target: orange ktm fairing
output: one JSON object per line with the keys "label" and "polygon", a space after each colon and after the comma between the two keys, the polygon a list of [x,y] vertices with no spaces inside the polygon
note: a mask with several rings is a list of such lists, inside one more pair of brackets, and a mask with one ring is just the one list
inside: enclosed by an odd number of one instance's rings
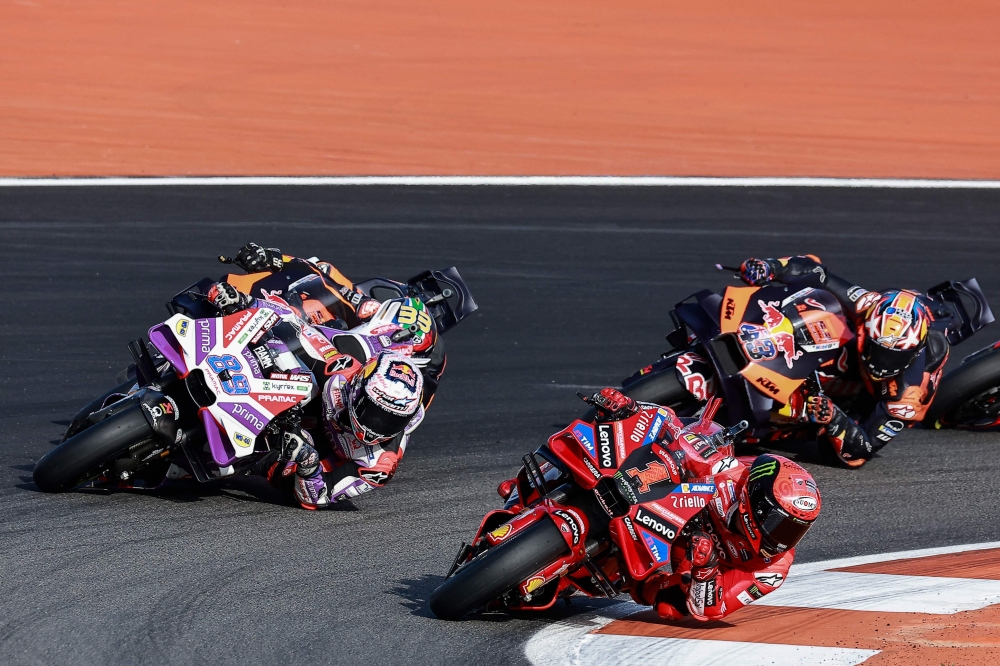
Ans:
{"label": "orange ktm fairing", "polygon": [[769,397],[784,404],[789,403],[792,395],[804,381],[803,379],[790,379],[774,371],[755,363],[751,363],[739,372],[753,387]]}
{"label": "orange ktm fairing", "polygon": [[751,297],[760,288],[756,287],[735,287],[729,286],[723,296],[720,314],[720,327],[721,333],[735,333],[743,318]]}

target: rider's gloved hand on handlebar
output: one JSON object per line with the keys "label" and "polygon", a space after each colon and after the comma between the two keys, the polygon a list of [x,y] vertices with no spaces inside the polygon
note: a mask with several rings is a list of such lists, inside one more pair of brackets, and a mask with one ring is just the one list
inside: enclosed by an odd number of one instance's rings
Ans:
{"label": "rider's gloved hand on handlebar", "polygon": [[711,537],[703,532],[693,532],[690,538],[688,553],[692,568],[692,580],[706,580],[715,576],[718,572],[718,560]]}
{"label": "rider's gloved hand on handlebar", "polygon": [[252,297],[237,290],[231,285],[225,282],[220,282],[212,285],[207,294],[208,299],[226,315],[229,315],[249,307],[255,301]]}
{"label": "rider's gloved hand on handlebar", "polygon": [[771,281],[775,278],[776,272],[774,267],[768,260],[755,258],[749,258],[742,263],[739,276],[742,281],[751,286],[759,286]]}
{"label": "rider's gloved hand on handlebar", "polygon": [[805,413],[811,423],[822,424],[830,424],[836,414],[837,408],[833,401],[829,397],[822,395],[806,397]]}
{"label": "rider's gloved hand on handlebar", "polygon": [[276,248],[264,248],[255,243],[248,243],[241,248],[232,262],[249,273],[281,270],[284,265],[281,251]]}
{"label": "rider's gloved hand on handlebar", "polygon": [[719,588],[719,569],[718,560],[712,539],[708,534],[698,531],[691,534],[688,550],[688,557],[691,563],[690,578],[690,585],[688,589],[687,609],[691,616],[698,620],[703,621],[707,620],[711,609],[718,607],[721,595]]}
{"label": "rider's gloved hand on handlebar", "polygon": [[604,421],[614,421],[621,420],[638,412],[639,408],[634,399],[630,398],[614,388],[609,387],[596,392],[586,401],[597,410],[597,419]]}

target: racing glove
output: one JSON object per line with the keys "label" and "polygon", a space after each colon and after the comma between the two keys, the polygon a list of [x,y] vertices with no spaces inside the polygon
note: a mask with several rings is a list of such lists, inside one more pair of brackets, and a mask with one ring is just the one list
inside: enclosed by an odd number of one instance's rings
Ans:
{"label": "racing glove", "polygon": [[719,586],[719,565],[713,542],[708,534],[699,531],[692,534],[689,541],[687,555],[691,565],[686,607],[689,613],[697,620],[706,621],[709,615],[715,615],[715,609],[720,605],[722,592]]}
{"label": "racing glove", "polygon": [[327,506],[330,502],[328,488],[323,478],[319,457],[310,435],[302,428],[282,432],[281,457],[286,463],[281,476],[291,476],[294,472],[294,494],[303,508],[314,509]]}
{"label": "racing glove", "polygon": [[715,577],[719,570],[717,557],[712,539],[706,534],[702,532],[694,532],[690,538],[688,549],[688,556],[691,563],[691,573],[692,581],[704,581]]}
{"label": "racing glove", "polygon": [[639,408],[635,400],[625,395],[616,389],[608,387],[601,390],[585,400],[596,409],[598,421],[615,421],[624,419],[639,412]]}
{"label": "racing glove", "polygon": [[242,293],[237,290],[231,285],[225,282],[220,282],[212,285],[207,294],[208,299],[226,315],[229,315],[247,308],[251,306],[254,300],[251,296]]}
{"label": "racing glove", "polygon": [[775,268],[769,260],[756,258],[750,258],[743,262],[740,268],[739,278],[748,285],[753,286],[760,286],[773,280],[776,276],[776,272]]}
{"label": "racing glove", "polygon": [[838,409],[834,403],[828,396],[821,395],[807,397],[805,405],[805,414],[812,423],[825,425],[831,423],[837,413]]}
{"label": "racing glove", "polygon": [[[872,442],[863,428],[835,405],[833,415],[828,424],[821,426],[817,436],[821,447],[827,447],[840,464],[850,468],[858,468],[871,458],[875,448]],[[894,437],[896,431],[890,431]],[[879,432],[885,436],[884,431]]]}
{"label": "racing glove", "polygon": [[276,248],[264,248],[255,243],[248,243],[241,248],[232,262],[248,273],[268,271],[272,272],[281,270],[284,265],[281,251]]}

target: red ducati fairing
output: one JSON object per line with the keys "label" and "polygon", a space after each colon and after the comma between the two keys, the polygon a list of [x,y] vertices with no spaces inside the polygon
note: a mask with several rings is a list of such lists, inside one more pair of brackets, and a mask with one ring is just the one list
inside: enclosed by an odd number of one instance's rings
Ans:
{"label": "red ducati fairing", "polygon": [[559,597],[581,594],[592,597],[610,597],[631,588],[658,569],[671,575],[671,548],[686,539],[688,523],[701,521],[699,516],[717,492],[714,483],[684,483],[684,473],[677,463],[693,456],[707,458],[719,451],[732,462],[731,434],[711,420],[718,402],[713,400],[701,420],[680,419],[668,408],[647,406],[625,420],[605,423],[577,420],[548,439],[548,446],[524,458],[524,466],[516,478],[516,494],[509,484],[502,484],[501,494],[509,494],[508,509],[492,511],[484,517],[471,544],[462,547],[447,580],[431,596],[431,609],[440,617],[454,620],[475,609],[543,610],[552,606]]}

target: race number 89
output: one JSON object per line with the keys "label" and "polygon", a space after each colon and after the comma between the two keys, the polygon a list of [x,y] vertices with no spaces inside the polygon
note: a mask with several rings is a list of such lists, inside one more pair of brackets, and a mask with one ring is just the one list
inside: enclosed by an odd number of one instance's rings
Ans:
{"label": "race number 89", "polygon": [[242,374],[233,374],[242,370],[242,365],[235,356],[229,354],[220,356],[215,355],[206,357],[206,362],[212,370],[218,374],[228,370],[231,378],[222,382],[222,387],[225,392],[232,395],[244,395],[250,393],[250,388],[248,380],[246,376]]}

